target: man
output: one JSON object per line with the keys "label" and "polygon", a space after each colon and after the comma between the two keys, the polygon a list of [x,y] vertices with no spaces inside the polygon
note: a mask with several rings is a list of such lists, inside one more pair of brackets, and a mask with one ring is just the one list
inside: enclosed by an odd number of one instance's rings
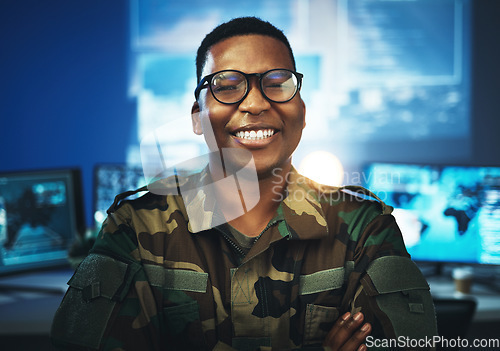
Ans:
{"label": "man", "polygon": [[[421,338],[435,334],[434,310],[425,279],[409,259],[398,228],[386,205],[359,197],[347,188],[324,187],[300,176],[292,166],[291,157],[300,140],[305,123],[305,106],[300,96],[301,74],[297,73],[291,48],[284,34],[269,23],[253,18],[239,18],[219,26],[206,36],[198,51],[197,66],[198,85],[192,110],[194,133],[204,135],[211,152],[208,168],[184,181],[176,176],[158,184],[166,186],[174,179],[174,188],[192,196],[147,194],[138,199],[114,204],[90,254],[82,263],[69,283],[70,288],[54,319],[52,338],[57,345],[72,349],[139,350],[205,350],[305,349],[324,346],[344,350],[363,350],[368,336],[379,338]],[[245,192],[254,178],[237,173],[250,164],[255,172],[259,191]],[[227,178],[237,180],[236,193],[227,191]],[[243,204],[249,204],[242,215],[233,212]]]}

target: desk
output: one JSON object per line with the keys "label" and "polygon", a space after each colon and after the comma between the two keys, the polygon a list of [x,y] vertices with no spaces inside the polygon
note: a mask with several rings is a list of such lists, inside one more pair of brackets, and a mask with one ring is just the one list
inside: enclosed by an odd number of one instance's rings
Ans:
{"label": "desk", "polygon": [[[68,268],[4,277],[0,278],[0,335],[48,335],[49,333],[53,317],[67,289],[67,282],[73,274],[72,270]],[[7,287],[19,287],[11,289]]]}
{"label": "desk", "polygon": [[477,309],[474,317],[473,322],[496,322],[500,321],[500,293],[478,283],[473,283],[471,291],[471,294],[456,293],[453,281],[450,277],[431,277],[427,279],[431,289],[431,294],[436,297],[452,298],[474,298],[477,302]]}

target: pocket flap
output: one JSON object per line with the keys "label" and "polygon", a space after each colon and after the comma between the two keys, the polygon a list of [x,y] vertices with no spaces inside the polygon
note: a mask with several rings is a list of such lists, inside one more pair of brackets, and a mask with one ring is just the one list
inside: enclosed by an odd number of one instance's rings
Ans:
{"label": "pocket flap", "polygon": [[129,264],[103,255],[92,253],[84,259],[68,283],[71,287],[82,291],[82,296],[85,301],[89,301],[99,297],[103,297],[115,300],[121,300],[124,296],[119,292],[128,291],[128,286],[133,276]]}
{"label": "pocket flap", "polygon": [[386,256],[374,260],[367,269],[367,273],[371,280],[376,290],[379,294],[420,289],[429,290],[429,285],[419,269],[413,261],[407,257],[393,256]]}
{"label": "pocket flap", "polygon": [[196,292],[204,293],[207,291],[208,273],[177,269],[169,269],[159,266],[147,264],[144,267],[146,274],[151,285],[168,290],[172,290]]}

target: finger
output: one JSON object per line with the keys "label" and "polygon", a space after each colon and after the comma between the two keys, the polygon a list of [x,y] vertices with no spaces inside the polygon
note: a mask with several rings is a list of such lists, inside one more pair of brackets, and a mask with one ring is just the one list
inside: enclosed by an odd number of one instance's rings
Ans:
{"label": "finger", "polygon": [[366,346],[364,343],[367,336],[371,333],[372,329],[370,323],[365,323],[362,327],[357,330],[341,348],[342,351],[349,351],[354,350],[361,351],[366,350]]}
{"label": "finger", "polygon": [[[360,327],[364,319],[363,313],[359,312],[345,320],[342,321],[339,329],[335,333],[328,341],[328,344],[325,346],[330,346],[334,350],[340,350],[342,346],[350,340],[350,339]],[[352,343],[348,344],[352,347],[356,343]],[[355,347],[351,349],[355,351],[359,344]]]}
{"label": "finger", "polygon": [[324,343],[323,345],[326,346],[331,345],[333,341],[335,336],[340,329],[348,320],[352,318],[350,312],[347,312],[339,318],[337,320],[325,338]]}

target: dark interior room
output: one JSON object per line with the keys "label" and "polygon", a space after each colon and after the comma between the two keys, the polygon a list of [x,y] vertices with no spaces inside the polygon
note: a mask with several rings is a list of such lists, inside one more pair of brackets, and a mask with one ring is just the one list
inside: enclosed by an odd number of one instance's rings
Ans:
{"label": "dark interior room", "polygon": [[[71,222],[55,224],[75,229],[69,237],[80,241],[67,244],[70,250],[88,250],[83,241],[96,235],[101,221],[96,218],[96,166],[104,165],[142,174],[137,156],[147,117],[141,118],[148,96],[137,93],[137,84],[164,84],[145,75],[138,78],[137,68],[156,59],[147,49],[134,47],[134,15],[141,0],[47,0],[1,0],[0,8],[0,245],[8,249],[17,243],[1,230],[7,226],[3,198],[10,195],[5,179],[30,171],[33,176],[54,177],[53,187],[36,191],[54,194],[51,204],[63,203],[57,196],[63,193],[59,184],[66,183],[67,206],[32,219],[52,226],[51,216],[68,217]],[[418,165],[408,171],[425,177],[436,169],[445,174],[442,167],[460,167],[464,169],[495,169],[497,182],[491,185],[498,197],[492,205],[498,218],[500,198],[500,117],[500,20],[500,0],[438,0],[447,3],[466,3],[470,12],[470,30],[463,33],[467,42],[468,76],[463,78],[468,83],[467,109],[463,132],[453,134],[453,124],[442,132],[451,135],[432,139],[398,136],[387,127],[389,137],[337,139],[326,146],[342,160],[347,181],[364,172],[375,163],[384,165]],[[494,258],[475,262],[449,256],[431,251],[409,251],[429,281],[438,316],[438,328],[445,335],[473,340],[500,339],[500,258],[494,248],[500,241],[499,227],[490,230],[497,236],[491,240],[492,249],[483,251]],[[0,250],[0,345],[7,345],[6,350],[52,350],[49,334],[52,317],[62,298],[69,279],[77,263],[68,261],[65,250],[56,262],[25,265],[18,271],[1,270],[9,255]],[[321,60],[303,51],[322,52],[314,39],[308,45],[298,40],[298,62],[305,62],[306,72],[318,73]],[[464,266],[472,267],[474,274],[472,290],[458,294],[452,281],[453,271]],[[190,36],[195,43],[166,62],[176,62],[195,73],[194,50],[205,29]],[[314,28],[315,4],[329,1],[297,0],[289,3],[310,4],[310,26]],[[335,123],[341,124],[343,120],[332,117],[326,124],[336,136]],[[298,159],[322,142],[312,142],[298,153]],[[189,88],[189,108],[194,101],[193,91],[196,84]],[[172,6],[181,16],[189,7]],[[369,181],[361,184],[377,190],[378,183]],[[453,207],[446,213],[446,217],[459,216]],[[311,129],[322,127],[309,116]],[[443,189],[453,181],[442,176]],[[109,206],[115,194],[108,194],[105,206]],[[476,349],[456,344],[452,349]],[[459,229],[456,237],[461,236],[470,228]],[[403,195],[397,199],[401,204],[409,200]],[[323,106],[310,108],[311,116]],[[305,96],[314,102],[314,94],[307,92]],[[331,3],[347,3],[354,0],[336,0]],[[106,179],[114,192],[113,179]],[[325,83],[317,77],[317,87]],[[352,93],[349,98],[363,100]],[[242,5],[242,11],[253,8]],[[438,118],[428,114],[429,121]],[[31,286],[36,279],[44,281]],[[470,221],[473,230],[476,222]]]}

